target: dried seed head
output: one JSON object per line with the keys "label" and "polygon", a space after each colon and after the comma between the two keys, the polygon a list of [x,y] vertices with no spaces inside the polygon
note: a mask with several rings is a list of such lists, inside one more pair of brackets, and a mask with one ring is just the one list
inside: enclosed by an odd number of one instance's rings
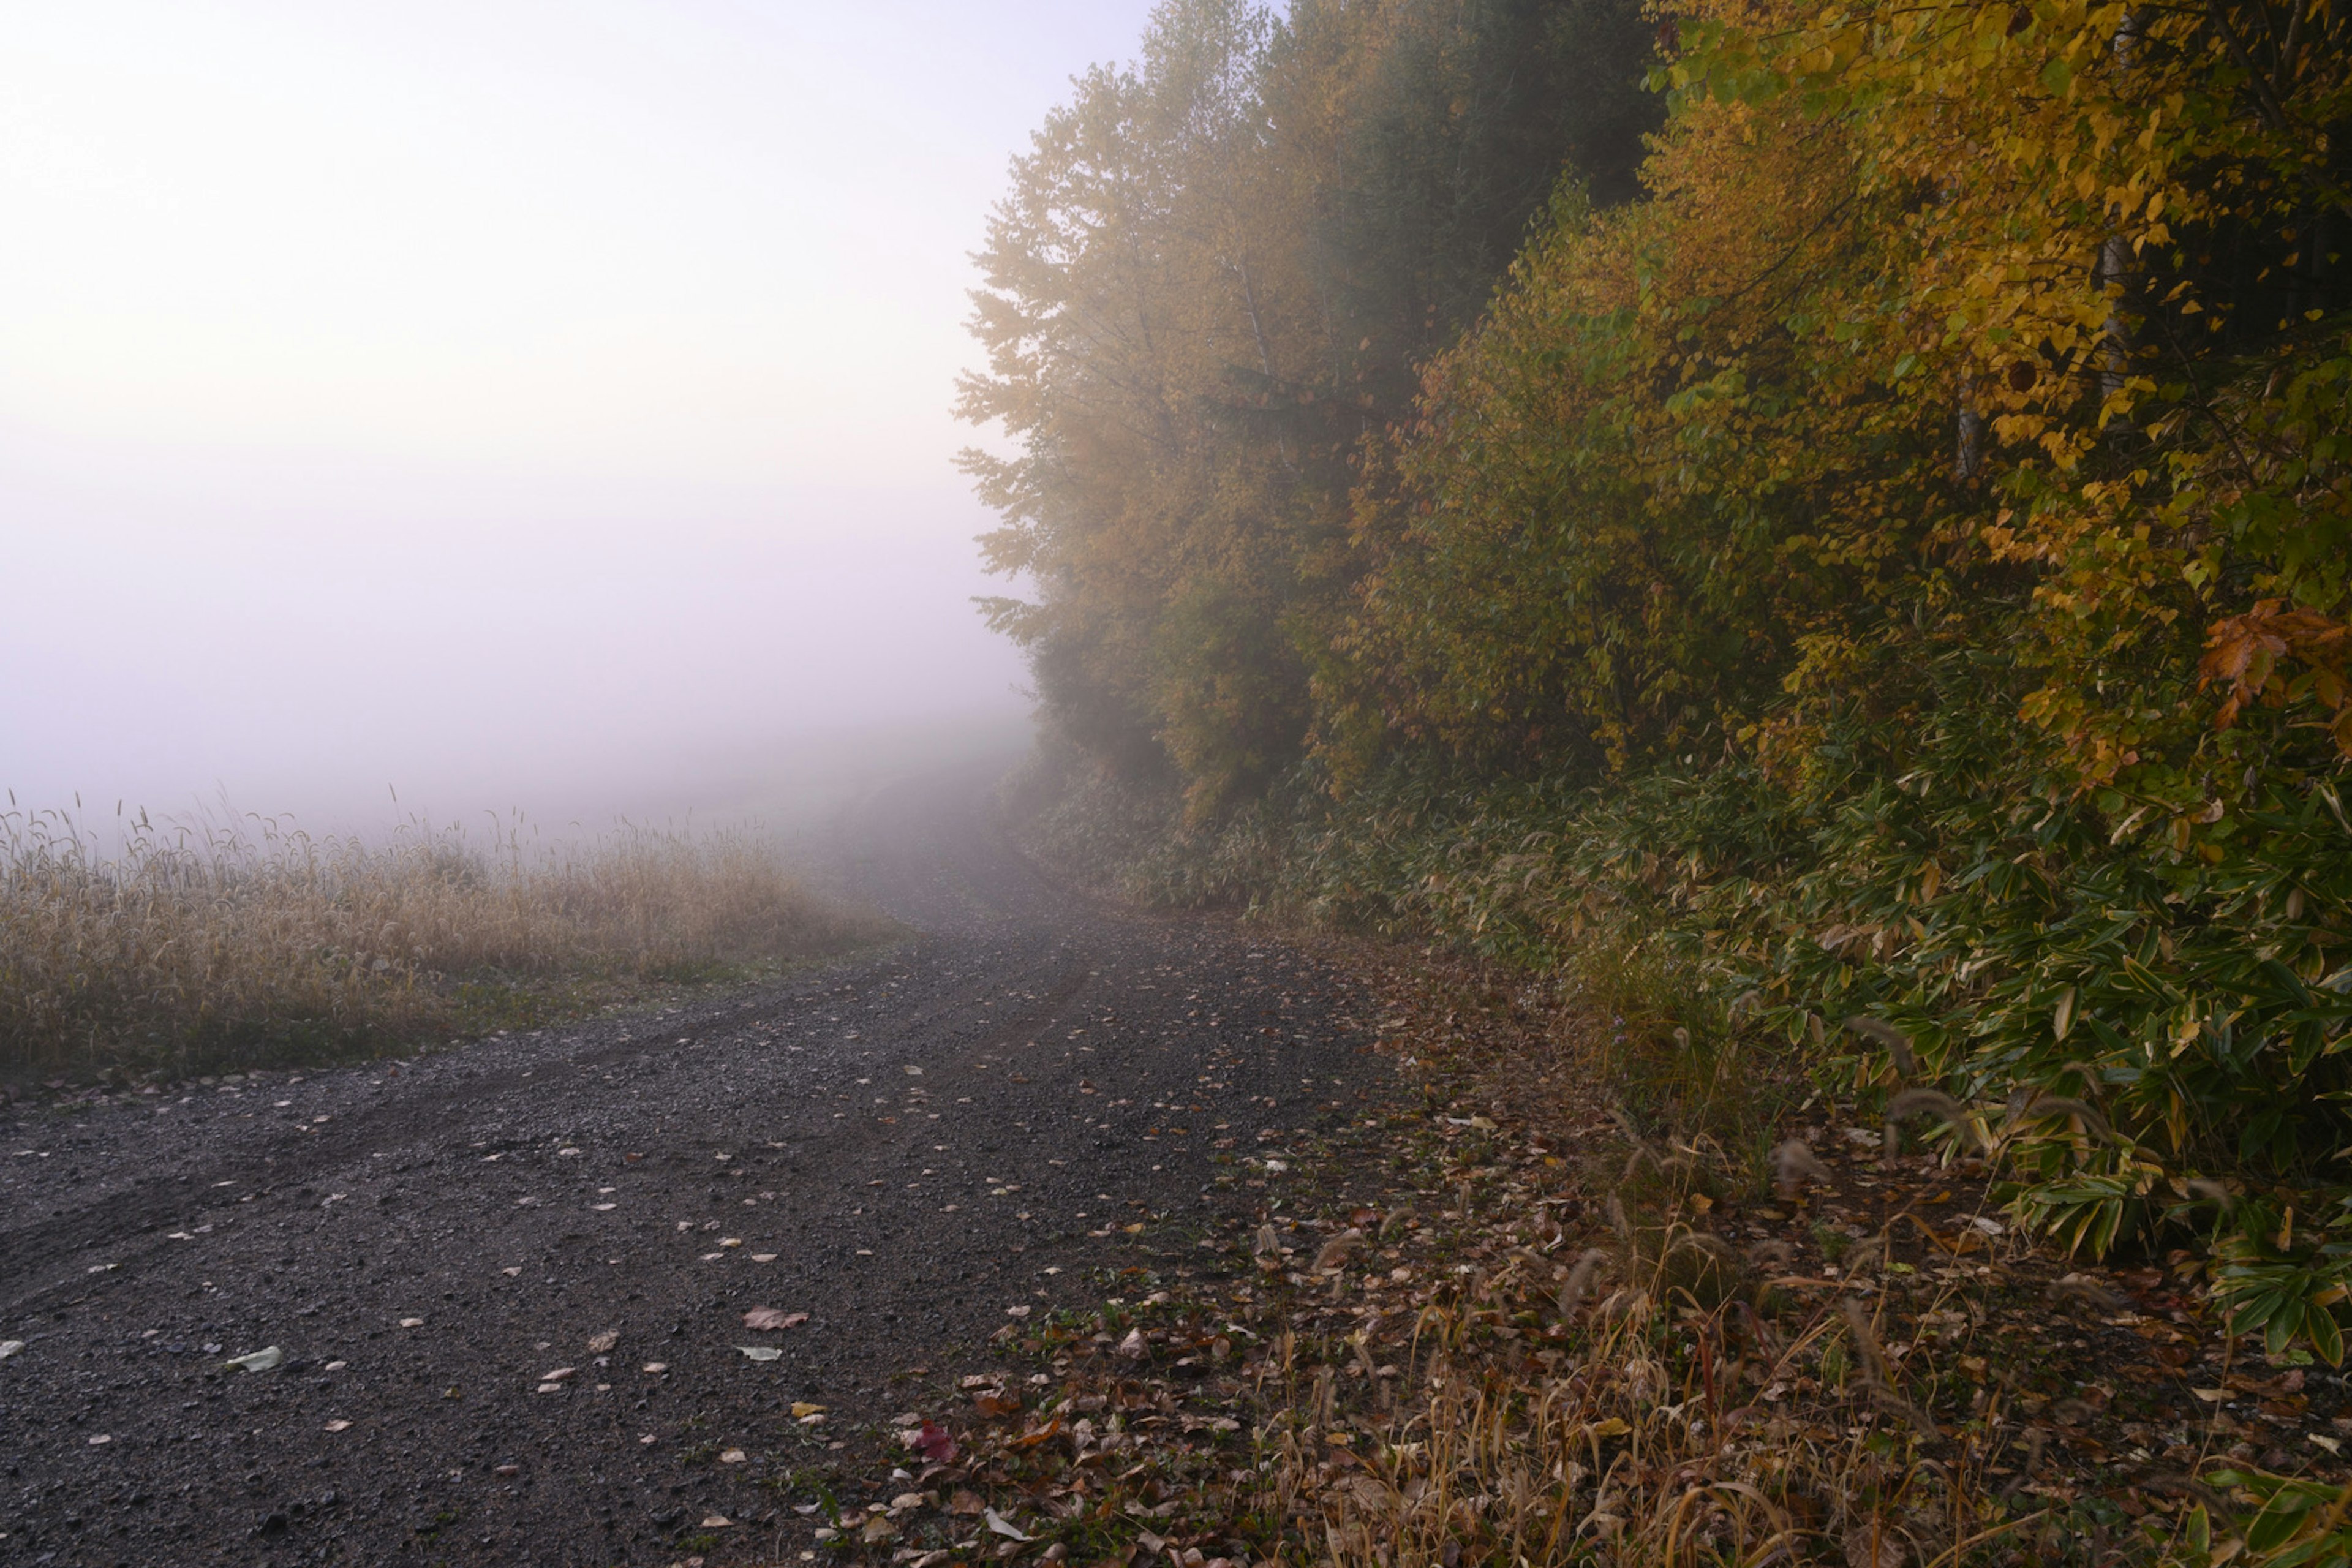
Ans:
{"label": "dried seed head", "polygon": [[2215,1204],[2225,1211],[2232,1207],[2236,1199],[2227,1187],[2216,1181],[2206,1178],[2191,1178],[2185,1183],[2187,1192],[2192,1196],[2201,1198]]}
{"label": "dried seed head", "polygon": [[2106,1288],[2088,1274],[2074,1271],[2052,1281],[2045,1289],[2045,1298],[2053,1303],[2068,1300],[2080,1301],[2104,1311],[2114,1312],[2126,1309],[2130,1304],[2125,1298]]}
{"label": "dried seed head", "polygon": [[1887,1237],[1883,1234],[1862,1239],[1846,1251],[1840,1260],[1842,1268],[1849,1277],[1867,1269],[1882,1268],[1886,1260],[1888,1250]]}
{"label": "dried seed head", "polygon": [[1328,1240],[1319,1250],[1312,1266],[1318,1273],[1339,1269],[1355,1248],[1364,1242],[1364,1235],[1360,1229],[1351,1227]]}
{"label": "dried seed head", "polygon": [[1914,1088],[1895,1096],[1888,1104],[1889,1121],[1897,1121],[1917,1114],[1935,1114],[1955,1130],[1974,1147],[1982,1152],[1985,1148],[1984,1141],[1967,1107],[1950,1096],[1934,1089]]}
{"label": "dried seed head", "polygon": [[2038,1121],[2063,1115],[2078,1119],[2093,1135],[2119,1146],[2127,1146],[2126,1141],[2116,1134],[2101,1112],[2084,1101],[2066,1097],[2039,1094],[2027,1102],[2019,1119],[2022,1121]]}
{"label": "dried seed head", "polygon": [[1598,1270],[1608,1261],[1609,1254],[1601,1248],[1589,1249],[1580,1256],[1559,1294],[1559,1311],[1563,1321],[1572,1319],[1589,1290]]}
{"label": "dried seed head", "polygon": [[1790,1138],[1775,1148],[1772,1157],[1776,1188],[1784,1198],[1794,1197],[1806,1181],[1828,1182],[1832,1173],[1801,1140]]}
{"label": "dried seed head", "polygon": [[1840,1302],[1840,1310],[1859,1358],[1865,1383],[1873,1388],[1885,1389],[1893,1386],[1890,1360],[1871,1325],[1860,1301],[1850,1296]]}
{"label": "dried seed head", "polygon": [[1882,1045],[1888,1050],[1900,1074],[1906,1079],[1919,1077],[1919,1069],[1910,1037],[1902,1031],[1885,1021],[1857,1014],[1845,1021],[1847,1029]]}
{"label": "dried seed head", "polygon": [[1696,1250],[1727,1262],[1734,1263],[1738,1262],[1738,1255],[1732,1247],[1719,1237],[1707,1233],[1687,1230],[1676,1241],[1671,1250]]}
{"label": "dried seed head", "polygon": [[1884,1386],[1874,1386],[1869,1391],[1870,1403],[1905,1419],[1923,1436],[1932,1439],[1941,1438],[1943,1433],[1927,1411]]}

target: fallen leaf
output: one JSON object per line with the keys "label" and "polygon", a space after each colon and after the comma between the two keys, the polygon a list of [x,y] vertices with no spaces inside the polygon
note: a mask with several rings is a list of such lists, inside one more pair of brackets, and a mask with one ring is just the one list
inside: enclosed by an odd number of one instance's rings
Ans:
{"label": "fallen leaf", "polygon": [[770,1346],[736,1346],[749,1359],[754,1362],[766,1363],[780,1360],[783,1352],[781,1349]]}
{"label": "fallen leaf", "polygon": [[719,1462],[724,1464],[740,1464],[747,1462],[748,1455],[745,1450],[739,1448],[730,1448],[722,1452],[719,1457]]}
{"label": "fallen leaf", "polygon": [[1591,1426],[1589,1430],[1591,1436],[1602,1438],[1624,1436],[1633,1429],[1623,1419],[1612,1416]]}
{"label": "fallen leaf", "polygon": [[666,1373],[668,1369],[667,1363],[651,1362],[644,1364],[641,1370],[646,1373]]}
{"label": "fallen leaf", "polygon": [[26,1342],[19,1340],[0,1341],[0,1360],[5,1360],[22,1352],[26,1347]]}
{"label": "fallen leaf", "polygon": [[758,1331],[775,1331],[793,1328],[808,1321],[809,1314],[805,1312],[787,1313],[780,1310],[768,1307],[757,1307],[745,1311],[742,1318],[743,1325],[748,1329]]}
{"label": "fallen leaf", "polygon": [[398,1321],[398,1327],[404,1329],[410,1329],[424,1326],[425,1319],[413,1318],[404,1318]]}
{"label": "fallen leaf", "polygon": [[795,1420],[803,1420],[824,1414],[826,1407],[823,1405],[805,1402],[795,1402],[791,1406],[791,1412]]}
{"label": "fallen leaf", "polygon": [[751,1260],[757,1263],[768,1263],[775,1261],[779,1255],[774,1253],[756,1253],[750,1255]]}
{"label": "fallen leaf", "polygon": [[1140,1328],[1132,1329],[1117,1348],[1117,1353],[1122,1357],[1133,1360],[1143,1360],[1149,1353],[1148,1343]]}
{"label": "fallen leaf", "polygon": [[992,1508],[986,1508],[984,1511],[984,1519],[990,1531],[1015,1542],[1025,1542],[1033,1538],[1001,1515]]}
{"label": "fallen leaf", "polygon": [[952,1436],[946,1429],[929,1420],[925,1421],[908,1436],[908,1447],[929,1462],[942,1464],[952,1462],[958,1452],[958,1447]]}
{"label": "fallen leaf", "polygon": [[899,1531],[886,1515],[873,1515],[868,1518],[859,1533],[862,1540],[869,1544],[881,1543],[898,1538]]}
{"label": "fallen leaf", "polygon": [[101,1446],[109,1444],[113,1440],[110,1434],[100,1434],[90,1436],[88,1440],[89,1446]]}
{"label": "fallen leaf", "polygon": [[1055,1415],[1043,1427],[1026,1432],[1011,1443],[1010,1447],[1015,1449],[1024,1449],[1033,1447],[1049,1439],[1062,1431],[1063,1426],[1060,1416]]}
{"label": "fallen leaf", "polygon": [[617,1329],[598,1333],[590,1337],[585,1345],[592,1353],[600,1354],[609,1353],[616,1348],[620,1339],[620,1334]]}
{"label": "fallen leaf", "polygon": [[1023,1408],[1019,1395],[993,1388],[975,1392],[972,1395],[972,1402],[978,1414],[985,1417],[995,1417],[1013,1414]]}
{"label": "fallen leaf", "polygon": [[274,1369],[285,1361],[285,1354],[279,1347],[272,1345],[258,1351],[229,1359],[226,1364],[237,1367],[248,1373],[259,1373]]}
{"label": "fallen leaf", "polygon": [[705,1517],[701,1521],[700,1528],[707,1529],[730,1528],[733,1521],[724,1515],[713,1514]]}
{"label": "fallen leaf", "polygon": [[952,1494],[947,1506],[947,1511],[953,1515],[971,1517],[981,1516],[986,1510],[986,1505],[982,1498],[971,1490],[960,1489]]}
{"label": "fallen leaf", "polygon": [[352,1426],[352,1422],[346,1419],[335,1419],[325,1424],[324,1430],[329,1433],[337,1433],[346,1430]]}
{"label": "fallen leaf", "polygon": [[1024,1319],[1031,1314],[1032,1309],[1028,1304],[1007,1306],[1005,1310],[1007,1315],[1018,1319]]}
{"label": "fallen leaf", "polygon": [[570,1380],[576,1375],[577,1369],[570,1365],[554,1369],[542,1374],[539,1380],[542,1383],[560,1383]]}

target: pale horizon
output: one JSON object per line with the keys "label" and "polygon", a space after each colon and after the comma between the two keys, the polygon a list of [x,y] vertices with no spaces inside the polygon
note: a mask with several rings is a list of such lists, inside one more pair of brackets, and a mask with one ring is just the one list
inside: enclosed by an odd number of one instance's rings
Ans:
{"label": "pale horizon", "polygon": [[0,205],[17,241],[0,254],[0,542],[19,588],[0,627],[0,655],[18,673],[0,718],[0,782],[26,806],[124,799],[164,810],[225,795],[244,808],[373,820],[392,787],[418,810],[694,808],[699,791],[851,734],[916,735],[1021,722],[1025,671],[968,604],[991,590],[971,539],[992,523],[951,461],[977,435],[951,419],[954,376],[978,358],[962,329],[976,247],[1012,155],[1089,64],[1132,55],[1147,5],[656,5],[400,7],[104,4],[17,12],[0,78]]}

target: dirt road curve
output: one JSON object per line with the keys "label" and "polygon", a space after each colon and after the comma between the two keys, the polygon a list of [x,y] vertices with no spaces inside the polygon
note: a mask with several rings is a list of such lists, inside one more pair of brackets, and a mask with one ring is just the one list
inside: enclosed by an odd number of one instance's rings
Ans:
{"label": "dirt road curve", "polygon": [[[1217,1153],[1273,1152],[1297,1133],[1343,1118],[1381,1075],[1345,978],[1213,922],[1128,919],[1050,886],[992,831],[982,779],[966,776],[887,790],[853,815],[835,842],[865,891],[922,933],[896,951],[710,1005],[487,1042],[411,1063],[261,1079],[0,1121],[0,1342],[23,1342],[0,1363],[0,1563],[664,1563],[699,1536],[712,1565],[762,1560],[791,1515],[778,1477],[935,1393],[1016,1310],[1101,1296],[1098,1269],[1176,1252],[1207,1212],[1261,1202]],[[749,1331],[742,1314],[761,1306],[808,1318],[788,1330]],[[225,1363],[272,1346],[283,1364],[252,1373]],[[795,1419],[794,1403],[826,1406],[821,1424]]]}

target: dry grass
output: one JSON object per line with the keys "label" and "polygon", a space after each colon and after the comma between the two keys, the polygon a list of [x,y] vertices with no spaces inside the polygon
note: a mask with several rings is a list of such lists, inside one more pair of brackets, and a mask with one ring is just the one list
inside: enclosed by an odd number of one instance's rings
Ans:
{"label": "dry grass", "polygon": [[[2094,1269],[2035,1246],[2001,1221],[1995,1152],[1956,1140],[1906,1149],[1853,1105],[1787,1104],[1773,1135],[1803,1142],[1805,1160],[1763,1160],[1747,1140],[1643,1123],[1611,1097],[1663,1058],[1674,1079],[1654,1102],[1706,1109],[1716,1102],[1686,1045],[1660,1058],[1628,1012],[1591,1012],[1604,992],[1583,981],[1551,989],[1451,961],[1386,964],[1362,948],[1385,1037],[1423,1103],[1258,1147],[1287,1160],[1218,1178],[1267,1196],[1257,1215],[1198,1223],[1161,1215],[1099,1308],[1005,1327],[996,1340],[1038,1370],[944,1380],[932,1410],[962,1451],[883,1480],[803,1473],[825,1527],[806,1537],[832,1561],[937,1568],[990,1561],[1158,1568],[1674,1568],[1687,1564],[1846,1568],[2344,1568],[2352,1562],[2352,1472],[2339,1453],[2352,1426],[2352,1389],[2295,1355],[2268,1363],[2176,1269]],[[888,1498],[887,1513],[840,1514],[834,1498],[860,1489]],[[908,1414],[900,1442],[912,1454],[929,1440]],[[1014,1541],[983,1520],[983,1503],[1024,1532]]]}
{"label": "dry grass", "polygon": [[[1661,1056],[1641,1043],[1633,1009],[1593,1011],[1606,989],[1573,977],[1558,1009],[1471,972],[1411,983],[1389,1005],[1447,1026],[1408,1029],[1410,1048],[1455,1077],[1439,1098],[1459,1098],[1419,1190],[1445,1195],[1443,1212],[1324,1222],[1397,1230],[1358,1293],[1322,1257],[1287,1315],[1320,1350],[1271,1387],[1273,1461],[1242,1487],[1234,1510],[1288,1523],[1283,1561],[1342,1568],[1816,1563],[1850,1568],[1949,1568],[1955,1564],[2345,1563],[2347,1486],[2325,1396],[2305,1396],[2305,1371],[2271,1364],[2163,1268],[2100,1273],[2032,1246],[2001,1224],[1996,1157],[1955,1139],[1935,1152],[1901,1152],[1847,1110],[1764,1100],[1810,1149],[1801,1169],[1759,1162],[1748,1118],[1715,1115],[1716,1131],[1643,1128],[1606,1096],[1640,1084],[1656,1104],[1716,1112],[1712,1073],[1691,1081],[1688,1036]],[[1409,1237],[1433,1234],[1429,1289],[1397,1301],[1376,1264],[1415,1258]],[[2161,1403],[2150,1391],[2194,1384],[2231,1403]]]}
{"label": "dry grass", "polygon": [[[1422,1396],[1381,1418],[1339,1423],[1352,1464],[1331,1463],[1328,1430],[1285,1445],[1278,1510],[1315,1520],[1325,1561],[1354,1568],[1455,1568],[1462,1563],[1844,1562],[1856,1567],[2013,1560],[1996,1542],[2053,1547],[2052,1508],[2002,1485],[2024,1460],[1998,1394],[1987,1396],[1966,1425],[1947,1431],[1920,1402],[1937,1377],[1928,1363],[1966,1354],[1969,1347],[1899,1334],[1870,1298],[1841,1295],[1836,1280],[1759,1311],[1765,1281],[1741,1259],[1694,1245],[1702,1233],[1674,1220],[1647,1234],[1633,1226],[1578,1290],[1574,1266],[1523,1255],[1453,1299],[1419,1311],[1404,1359]],[[1552,1340],[1533,1365],[1496,1341],[1502,1329]],[[1906,1322],[1941,1322],[1962,1294],[1949,1289]]]}
{"label": "dry grass", "polygon": [[750,831],[686,834],[630,828],[565,845],[539,844],[514,824],[483,840],[416,823],[383,844],[308,835],[272,819],[129,825],[111,851],[65,814],[14,811],[0,816],[0,1075],[84,1074],[118,1069],[179,1072],[229,1064],[324,1059],[577,1010],[647,985],[722,980],[847,950],[886,934],[886,921],[838,909],[800,887],[761,837]]}

